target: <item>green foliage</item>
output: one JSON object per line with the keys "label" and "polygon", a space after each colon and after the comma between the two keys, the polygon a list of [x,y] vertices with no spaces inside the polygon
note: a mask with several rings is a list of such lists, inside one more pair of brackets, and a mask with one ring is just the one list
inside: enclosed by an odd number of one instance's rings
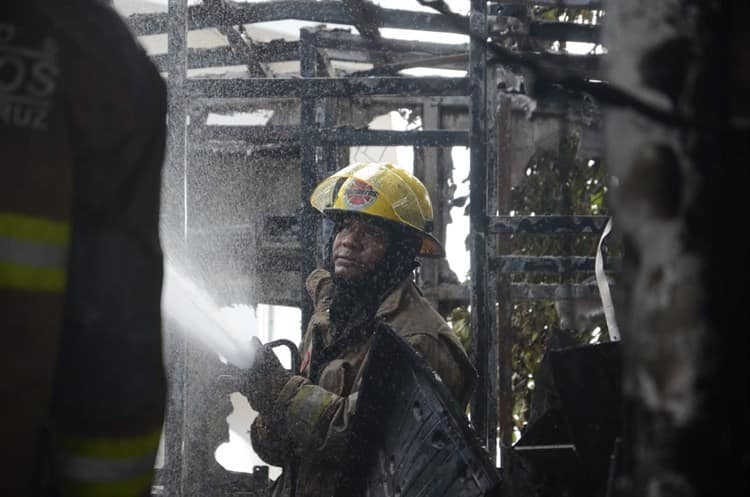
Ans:
{"label": "green foliage", "polygon": [[[600,160],[577,157],[578,137],[572,132],[561,138],[557,152],[540,151],[533,155],[528,163],[524,179],[512,190],[511,204],[517,215],[548,215],[552,214],[583,215],[606,215],[604,169]],[[514,304],[510,325],[514,331],[513,360],[513,416],[517,428],[521,431],[527,419],[534,376],[544,353],[548,348],[550,340],[555,333],[564,333],[576,343],[588,343],[592,338],[592,332],[597,326],[602,330],[607,330],[603,316],[595,321],[589,329],[565,331],[560,330],[559,317],[553,302],[525,301]],[[560,235],[554,236],[522,235],[512,236],[511,249],[513,253],[527,255],[567,255],[594,256],[599,236],[598,235]],[[579,283],[591,275],[572,274],[562,275],[515,274],[514,281],[532,283],[559,283],[568,282]]]}
{"label": "green foliage", "polygon": [[471,350],[471,325],[470,314],[466,307],[461,306],[453,309],[448,316],[448,320],[451,325],[454,332],[458,337],[464,349],[469,354]]}
{"label": "green foliage", "polygon": [[[556,151],[538,151],[529,161],[523,179],[511,191],[511,207],[516,215],[550,215],[555,214],[578,215],[607,215],[605,176],[603,164],[599,160],[577,157],[579,137],[569,130],[567,136],[562,137]],[[542,358],[552,340],[564,336],[571,341],[579,344],[588,343],[593,339],[602,341],[606,336],[606,323],[603,316],[593,320],[585,330],[561,330],[554,301],[524,301],[514,303],[511,318],[513,337],[512,357],[513,417],[516,428],[521,431],[528,418],[534,376]],[[564,255],[594,256],[599,238],[598,234],[545,236],[533,235],[514,235],[510,241],[510,253],[521,255]],[[537,283],[580,283],[592,275],[568,274],[528,274],[514,275],[513,282]],[[465,346],[470,351],[470,313],[463,307],[458,307],[450,315],[451,324]],[[617,251],[611,248],[610,255]]]}

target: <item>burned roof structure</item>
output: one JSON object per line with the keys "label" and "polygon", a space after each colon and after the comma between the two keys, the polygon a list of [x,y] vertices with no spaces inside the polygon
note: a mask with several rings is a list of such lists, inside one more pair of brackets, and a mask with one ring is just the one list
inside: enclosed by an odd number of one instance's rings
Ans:
{"label": "burned roof structure", "polygon": [[[515,303],[523,301],[569,301],[598,299],[599,289],[592,279],[596,262],[592,251],[576,254],[571,241],[559,255],[531,255],[520,249],[518,239],[589,236],[596,243],[607,222],[607,215],[577,215],[563,201],[554,212],[516,213],[511,201],[514,189],[527,173],[529,161],[540,154],[568,155],[571,161],[597,161],[601,153],[601,116],[594,97],[599,90],[601,52],[577,54],[547,49],[551,42],[598,43],[600,26],[573,18],[561,22],[554,9],[600,9],[599,0],[471,1],[468,12],[456,15],[441,1],[420,0],[422,11],[389,9],[365,0],[286,0],[253,2],[169,0],[166,13],[132,14],[126,19],[137,37],[167,36],[168,51],[152,55],[166,79],[169,92],[169,125],[168,162],[164,174],[163,238],[166,251],[217,291],[218,302],[300,306],[304,325],[312,312],[304,291],[304,277],[322,261],[319,220],[307,201],[317,181],[348,163],[348,146],[414,146],[414,170],[429,189],[435,208],[435,235],[444,243],[454,201],[448,181],[452,174],[450,147],[462,146],[470,149],[469,242],[472,252],[469,284],[459,282],[445,261],[423,260],[419,275],[425,294],[444,315],[456,305],[471,306],[472,358],[481,378],[471,406],[471,421],[484,447],[496,448],[498,427],[503,447],[512,446],[512,314]],[[226,471],[213,458],[213,448],[226,437],[227,396],[241,387],[217,359],[192,349],[176,332],[168,334],[169,359],[176,364],[165,434],[165,463],[159,471],[156,490],[164,495],[266,495],[267,468],[258,467],[253,477]],[[283,20],[309,21],[296,39],[255,40],[253,35],[256,24]],[[421,129],[398,131],[367,129],[373,117],[402,108],[421,119]],[[190,47],[189,33],[208,29],[219,33],[224,44],[208,48]],[[419,31],[467,35],[463,44],[419,41]],[[452,69],[457,76],[416,76],[403,73],[412,68]],[[399,40],[383,36],[383,29],[413,29],[415,40]],[[215,116],[252,115],[255,122],[224,124]],[[611,275],[619,261],[604,257],[604,269]],[[212,399],[191,405],[191,398]]]}

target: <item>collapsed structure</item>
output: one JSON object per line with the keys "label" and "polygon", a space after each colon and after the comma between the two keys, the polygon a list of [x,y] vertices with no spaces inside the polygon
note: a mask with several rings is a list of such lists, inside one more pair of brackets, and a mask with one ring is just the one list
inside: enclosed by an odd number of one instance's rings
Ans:
{"label": "collapsed structure", "polygon": [[[204,282],[221,304],[269,304],[301,307],[303,327],[312,311],[303,291],[304,277],[321,261],[319,223],[307,201],[317,181],[348,163],[349,146],[414,146],[414,172],[429,189],[435,209],[435,235],[444,243],[451,209],[463,200],[453,198],[454,184],[464,179],[452,177],[451,147],[470,147],[469,198],[471,273],[468,284],[460,282],[445,261],[424,261],[418,274],[425,294],[444,316],[457,306],[470,306],[472,358],[481,378],[471,406],[471,422],[493,463],[497,444],[509,451],[513,440],[513,386],[514,308],[519,302],[542,301],[564,304],[599,299],[599,290],[593,280],[596,243],[609,218],[604,215],[583,215],[563,200],[554,209],[517,213],[512,192],[529,173],[530,163],[545,154],[569,166],[601,160],[601,112],[588,93],[557,82],[580,82],[579,89],[590,90],[591,81],[602,80],[599,52],[574,55],[564,50],[566,42],[599,43],[599,25],[583,20],[600,14],[598,0],[471,1],[467,14],[453,14],[443,2],[420,2],[435,8],[432,12],[384,8],[364,0],[286,0],[251,3],[210,0],[188,7],[186,0],[169,0],[167,13],[130,15],[127,21],[136,36],[168,35],[168,52],[152,56],[167,80],[170,95],[168,163],[164,175],[163,227],[165,250]],[[225,419],[230,410],[228,394],[239,390],[239,380],[224,373],[220,360],[188,345],[179,333],[167,333],[167,349],[174,366],[169,412],[165,428],[165,461],[157,476],[157,489],[165,495],[262,495],[267,483],[267,468],[257,467],[254,477],[225,471],[214,459],[213,449],[227,437]],[[298,39],[261,42],[252,39],[255,23],[296,19],[321,24],[300,29]],[[464,44],[396,40],[382,35],[383,28],[469,35]],[[422,128],[408,131],[371,130],[367,126],[374,117],[396,110],[408,113]],[[227,44],[213,48],[188,48],[188,32],[207,29],[219,31]],[[526,252],[518,240],[563,239],[560,255],[537,255]],[[210,117],[237,113],[271,116],[263,124],[238,126],[214,124]],[[405,75],[403,71],[415,68],[450,69],[466,73],[458,77]],[[527,460],[569,460],[558,449],[540,449]],[[536,430],[534,442],[525,443],[525,453],[552,443]],[[590,250],[575,254],[577,236],[588,236]],[[605,258],[604,270],[617,269],[617,261]],[[557,484],[565,487],[565,475],[556,474]],[[580,440],[556,441],[568,448]],[[356,28],[330,28],[329,23]]]}

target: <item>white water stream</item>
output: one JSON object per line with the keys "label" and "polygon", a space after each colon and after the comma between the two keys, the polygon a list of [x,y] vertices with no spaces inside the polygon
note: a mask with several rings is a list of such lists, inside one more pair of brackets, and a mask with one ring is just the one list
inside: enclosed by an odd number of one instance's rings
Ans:
{"label": "white water stream", "polygon": [[224,359],[235,366],[246,369],[252,365],[254,354],[250,342],[250,338],[257,335],[257,323],[252,308],[248,308],[241,315],[247,317],[247,321],[238,320],[233,308],[219,308],[210,296],[167,260],[165,264],[164,283],[162,294],[162,311],[165,317],[175,322],[181,331],[197,343],[218,354]]}
{"label": "white water stream", "polygon": [[[208,292],[200,288],[185,274],[167,259],[164,268],[164,284],[162,294],[162,311],[165,319],[171,320],[179,331],[194,343],[218,355],[229,363],[241,368],[249,368],[252,364],[254,355],[250,343],[250,338],[258,334],[258,324],[254,310],[250,306],[218,307]],[[246,399],[238,393],[234,393],[227,399],[233,406],[232,412],[226,420],[230,441],[220,444],[214,451],[215,458],[225,469],[233,471],[252,472],[254,466],[266,464],[253,451],[249,437],[250,425],[256,414],[250,407]],[[279,476],[279,468],[271,467],[270,472],[273,477]],[[157,461],[157,467],[163,466],[163,455]]]}

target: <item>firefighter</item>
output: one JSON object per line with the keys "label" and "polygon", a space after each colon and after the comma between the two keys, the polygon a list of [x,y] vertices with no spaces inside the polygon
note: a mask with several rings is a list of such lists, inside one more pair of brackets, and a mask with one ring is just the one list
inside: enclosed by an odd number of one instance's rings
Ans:
{"label": "firefighter", "polygon": [[259,413],[251,428],[252,443],[257,453],[270,464],[283,467],[284,472],[274,484],[273,496],[319,497],[332,495],[340,471],[349,427],[356,411],[357,393],[375,325],[380,321],[389,325],[415,349],[438,374],[462,407],[466,408],[477,375],[459,341],[447,324],[422,295],[412,279],[417,257],[438,257],[444,255],[441,245],[430,233],[433,216],[430,200],[424,185],[411,174],[392,164],[353,164],[336,173],[317,186],[311,197],[311,204],[334,224],[329,250],[330,258],[328,268],[315,270],[307,279],[307,289],[314,302],[314,310],[300,348],[302,359],[300,370],[295,376],[284,370],[273,352],[256,341],[258,356],[249,374],[249,401]]}
{"label": "firefighter", "polygon": [[158,231],[161,172],[165,144],[166,90],[161,77],[116,12],[99,0],[29,0],[3,3],[0,7],[0,188],[0,314],[3,345],[0,349],[0,398],[2,402],[0,462],[2,495],[120,496],[150,496],[154,462],[164,416],[166,382],[162,362],[160,300],[163,263]]}

